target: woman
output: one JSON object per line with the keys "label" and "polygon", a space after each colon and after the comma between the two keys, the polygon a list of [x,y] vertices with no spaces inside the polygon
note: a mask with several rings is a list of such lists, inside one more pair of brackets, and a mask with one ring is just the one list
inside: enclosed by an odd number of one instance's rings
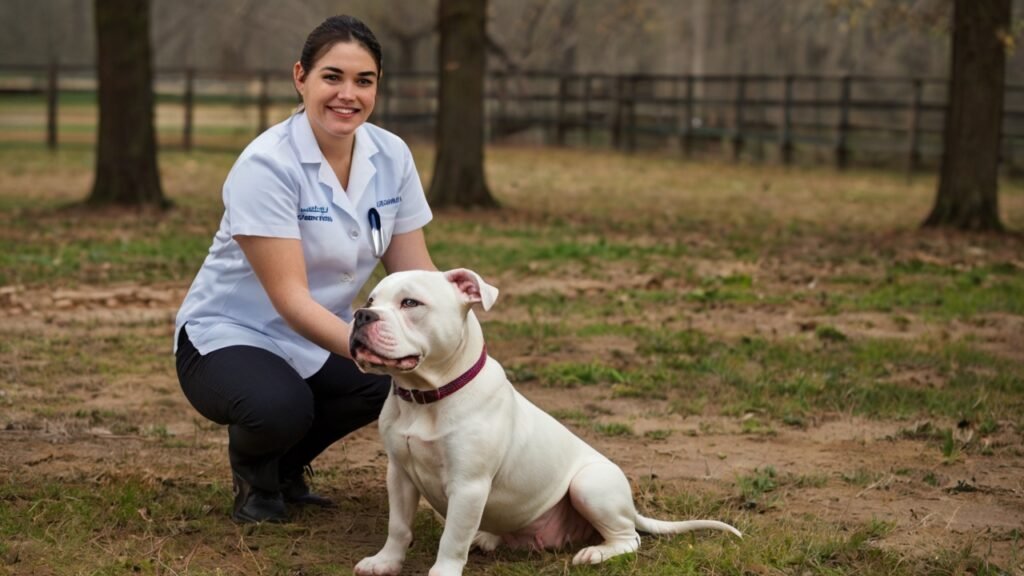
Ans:
{"label": "woman", "polygon": [[293,69],[294,83],[304,103],[299,112],[262,134],[245,149],[228,175],[223,190],[225,212],[208,255],[177,315],[175,342],[177,372],[185,396],[204,417],[229,427],[229,457],[236,491],[232,516],[237,522],[285,521],[287,502],[327,505],[331,502],[310,492],[302,473],[312,460],[336,440],[376,419],[391,386],[388,377],[361,374],[350,359],[349,340],[352,302],[380,260],[388,272],[412,269],[434,269],[421,228],[432,219],[409,148],[396,136],[366,122],[374,107],[382,60],[380,45],[365,24],[349,15],[330,18],[311,32]]}

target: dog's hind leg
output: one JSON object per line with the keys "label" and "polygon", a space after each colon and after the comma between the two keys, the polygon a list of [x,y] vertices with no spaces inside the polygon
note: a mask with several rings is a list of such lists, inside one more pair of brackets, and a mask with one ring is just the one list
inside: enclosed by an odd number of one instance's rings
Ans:
{"label": "dog's hind leg", "polygon": [[502,543],[502,538],[497,535],[482,531],[478,531],[473,539],[472,547],[486,553],[494,552],[498,546]]}
{"label": "dog's hind leg", "polygon": [[628,480],[620,468],[608,461],[589,464],[579,471],[570,483],[569,493],[572,505],[581,516],[589,522],[602,535],[603,543],[581,549],[573,559],[573,564],[595,564],[618,555],[634,552],[640,547],[640,539],[635,526],[636,513]]}

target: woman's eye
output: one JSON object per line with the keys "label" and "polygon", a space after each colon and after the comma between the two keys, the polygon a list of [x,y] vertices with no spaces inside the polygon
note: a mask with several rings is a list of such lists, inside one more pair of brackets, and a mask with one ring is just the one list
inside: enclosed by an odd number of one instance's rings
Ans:
{"label": "woman's eye", "polygon": [[411,308],[416,307],[421,305],[422,303],[412,299],[408,298],[401,301],[401,308]]}

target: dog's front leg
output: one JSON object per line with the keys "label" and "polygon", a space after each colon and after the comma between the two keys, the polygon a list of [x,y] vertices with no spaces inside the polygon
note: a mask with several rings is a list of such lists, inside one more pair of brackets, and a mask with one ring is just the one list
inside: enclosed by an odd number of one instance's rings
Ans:
{"label": "dog's front leg", "polygon": [[388,537],[382,549],[374,556],[365,558],[358,563],[354,569],[356,576],[394,576],[400,573],[407,551],[413,539],[412,528],[420,494],[416,487],[402,468],[389,459],[387,474],[387,487],[389,511]]}
{"label": "dog's front leg", "polygon": [[467,561],[469,551],[480,524],[490,491],[490,479],[467,482],[453,482],[448,495],[448,504],[444,527],[435,564],[429,571],[429,576],[460,576]]}

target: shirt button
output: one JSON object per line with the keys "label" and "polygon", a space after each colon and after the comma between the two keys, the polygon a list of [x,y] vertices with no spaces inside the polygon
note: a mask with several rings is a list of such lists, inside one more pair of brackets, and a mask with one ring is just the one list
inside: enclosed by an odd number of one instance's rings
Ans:
{"label": "shirt button", "polygon": [[352,274],[345,273],[342,277],[342,282],[347,283],[353,282],[353,278]]}
{"label": "shirt button", "polygon": [[359,230],[357,229],[352,229],[350,232],[350,236],[353,238],[358,238],[359,236]]}

